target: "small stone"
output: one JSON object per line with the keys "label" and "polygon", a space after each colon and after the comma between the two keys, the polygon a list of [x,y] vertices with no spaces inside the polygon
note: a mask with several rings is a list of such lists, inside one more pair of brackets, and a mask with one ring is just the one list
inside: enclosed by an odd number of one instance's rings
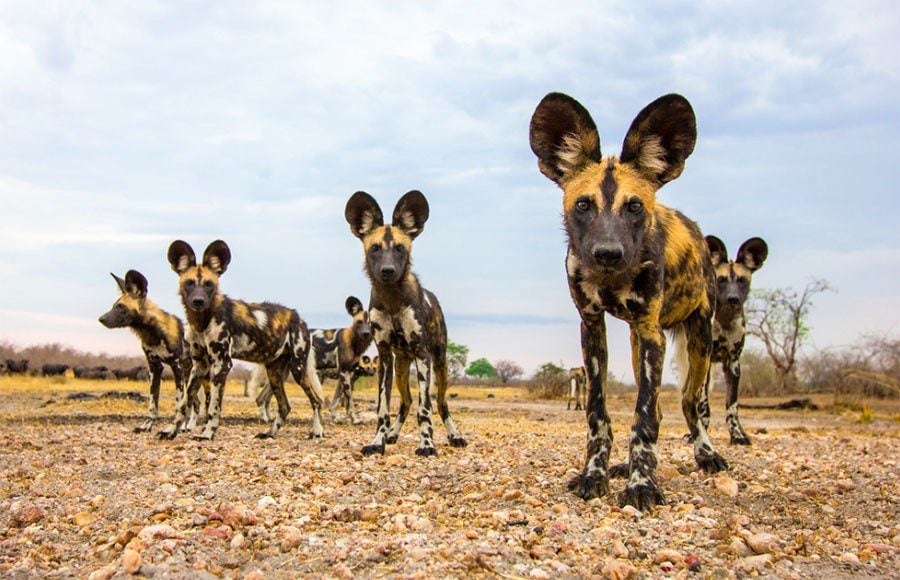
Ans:
{"label": "small stone", "polygon": [[131,549],[124,549],[121,560],[123,569],[126,574],[137,574],[141,567],[142,562],[142,558],[139,552]]}
{"label": "small stone", "polygon": [[771,534],[765,533],[751,534],[747,539],[747,543],[753,551],[759,554],[765,554],[770,553],[776,550],[778,546],[779,538]]}
{"label": "small stone", "polygon": [[33,505],[29,505],[21,508],[14,512],[12,520],[12,523],[14,527],[24,528],[41,520],[48,514],[42,509]]}
{"label": "small stone", "polygon": [[639,519],[643,515],[640,510],[631,505],[627,505],[622,508],[621,512],[627,515],[634,519]]}
{"label": "small stone", "polygon": [[508,490],[503,494],[502,499],[505,501],[511,501],[516,500],[522,498],[523,494],[522,490],[513,489],[515,490]]}
{"label": "small stone", "polygon": [[205,536],[226,540],[232,537],[232,529],[226,525],[218,526],[213,525],[205,528],[203,532]]}
{"label": "small stone", "polygon": [[95,508],[99,507],[104,503],[105,499],[103,495],[96,495],[90,502],[91,506]]}
{"label": "small stone", "polygon": [[284,526],[279,530],[280,544],[280,548],[282,552],[289,552],[300,544],[303,540],[303,535],[300,529],[293,526]]}
{"label": "small stone", "polygon": [[773,561],[773,556],[770,554],[762,554],[742,558],[737,562],[736,567],[742,571],[749,572],[771,565]]}
{"label": "small stone", "polygon": [[545,570],[538,568],[532,568],[529,573],[529,577],[533,578],[547,580],[550,576]]}
{"label": "small stone", "polygon": [[262,511],[271,506],[277,505],[277,501],[272,497],[267,495],[260,498],[257,503],[257,510]]}
{"label": "small stone", "polygon": [[238,532],[232,539],[230,543],[230,547],[235,550],[243,548],[246,542],[246,539],[242,533]]}
{"label": "small stone", "polygon": [[87,580],[109,580],[116,573],[116,569],[113,565],[108,565],[91,572]]}
{"label": "small stone", "polygon": [[477,539],[478,537],[478,533],[474,530],[470,529],[465,531],[465,537],[468,539]]}
{"label": "small stone", "polygon": [[73,518],[75,524],[80,527],[84,527],[89,525],[95,521],[95,516],[89,512],[83,511],[75,514]]}
{"label": "small stone", "polygon": [[265,580],[265,575],[259,570],[254,570],[244,575],[244,580]]}
{"label": "small stone", "polygon": [[638,569],[626,561],[617,559],[613,559],[606,562],[602,570],[603,575],[613,580],[626,580],[636,577]]}
{"label": "small stone", "polygon": [[753,552],[747,545],[744,541],[737,537],[733,537],[729,546],[729,552],[734,555],[739,557],[743,557],[750,556]]}
{"label": "small stone", "polygon": [[682,562],[683,556],[678,551],[670,549],[662,549],[655,554],[654,559],[654,563],[659,564],[663,562],[678,563]]}
{"label": "small stone", "polygon": [[843,552],[839,558],[841,562],[852,564],[859,564],[860,561],[857,555],[851,552]]}
{"label": "small stone", "polygon": [[684,557],[684,563],[688,568],[692,572],[698,573],[701,569],[701,563],[700,558],[694,554],[690,554]]}
{"label": "small stone", "polygon": [[177,538],[179,534],[170,524],[156,524],[154,525],[144,527],[137,535],[145,542],[153,539]]}
{"label": "small stone", "polygon": [[204,526],[207,522],[207,518],[199,513],[192,514],[192,526],[197,527]]}
{"label": "small stone", "polygon": [[717,491],[722,494],[729,497],[735,497],[738,495],[739,489],[738,483],[733,478],[726,476],[718,476],[713,479],[714,486]]}
{"label": "small stone", "polygon": [[627,558],[629,554],[628,550],[624,543],[620,540],[616,540],[613,544],[611,550],[611,555],[617,558]]}
{"label": "small stone", "polygon": [[352,570],[345,564],[340,562],[333,566],[332,571],[335,577],[344,579],[348,580],[354,577]]}

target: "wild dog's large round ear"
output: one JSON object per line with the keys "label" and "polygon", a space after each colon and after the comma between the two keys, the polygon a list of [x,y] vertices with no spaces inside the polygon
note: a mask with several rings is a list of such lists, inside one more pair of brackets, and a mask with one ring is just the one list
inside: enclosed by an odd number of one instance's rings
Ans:
{"label": "wild dog's large round ear", "polygon": [[349,296],[345,302],[345,308],[349,315],[354,316],[363,310],[363,306],[360,300],[353,296]]}
{"label": "wild dog's large round ear", "polygon": [[762,238],[754,237],[744,242],[739,249],[736,258],[736,262],[741,263],[753,272],[761,268],[767,257],[768,251],[766,242]]}
{"label": "wild dog's large round ear", "polygon": [[110,274],[116,282],[118,287],[123,294],[127,293],[127,288],[126,281],[115,274],[110,272]]}
{"label": "wild dog's large round ear", "polygon": [[126,273],[125,282],[127,292],[133,296],[143,299],[147,296],[148,288],[148,281],[141,273],[135,270],[130,270]]}
{"label": "wild dog's large round ear", "polygon": [[392,218],[392,226],[399,228],[411,238],[414,239],[423,231],[425,222],[429,219],[429,205],[424,195],[419,190],[412,190],[403,195],[397,203],[393,211]]}
{"label": "wild dog's large round ear", "polygon": [[682,95],[670,94],[657,99],[645,107],[633,121],[625,138],[620,159],[623,163],[630,163],[649,180],[657,182],[660,186],[678,177],[683,170],[685,161],[693,151],[697,139],[696,118],[690,103]]}
{"label": "wild dog's large round ear", "polygon": [[587,110],[577,101],[570,96],[560,93],[550,93],[541,100],[533,114],[530,124],[530,147],[538,158],[540,172],[560,186],[590,163],[601,161],[601,155],[599,135],[595,124]]}
{"label": "wild dog's large round ear", "polygon": [[715,236],[709,235],[705,237],[705,238],[713,265],[717,266],[728,261],[728,259],[726,247],[723,241]]}
{"label": "wild dog's large round ear", "polygon": [[193,249],[188,243],[182,240],[175,240],[169,247],[167,257],[172,268],[177,274],[182,274],[190,268],[196,266],[196,257]]}
{"label": "wild dog's large round ear", "polygon": [[363,238],[374,229],[384,225],[383,216],[382,212],[377,202],[372,196],[365,192],[358,191],[350,197],[345,207],[345,218],[349,225],[352,233],[357,237],[361,239]]}
{"label": "wild dog's large round ear", "polygon": [[231,259],[231,253],[227,244],[221,240],[215,240],[207,246],[203,256],[203,266],[210,269],[217,275],[221,275],[226,271]]}

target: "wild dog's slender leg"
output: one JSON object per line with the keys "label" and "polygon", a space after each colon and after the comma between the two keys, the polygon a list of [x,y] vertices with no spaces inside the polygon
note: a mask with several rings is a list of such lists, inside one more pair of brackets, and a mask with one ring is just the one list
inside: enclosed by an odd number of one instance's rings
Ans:
{"label": "wild dog's slender leg", "polygon": [[[329,411],[331,415],[335,415],[338,408],[343,402],[343,391],[341,383],[339,378],[338,383],[335,388],[331,403],[329,405]],[[319,375],[320,382],[322,382],[322,377],[323,376]],[[339,375],[340,378],[340,372]]]}
{"label": "wild dog's slender leg", "polygon": [[356,416],[352,398],[352,367],[349,369],[341,369],[339,376],[339,384],[338,388],[341,390],[346,412],[352,424],[357,422],[357,416]]}
{"label": "wild dog's slender leg", "polygon": [[274,395],[277,405],[278,411],[271,421],[269,430],[261,432],[256,435],[257,438],[273,438],[284,424],[287,416],[290,410],[290,405],[286,396],[284,384],[290,360],[288,356],[283,356],[266,366],[266,371],[268,379],[268,384],[266,388],[269,392],[270,397]]}
{"label": "wild dog's slender leg", "polygon": [[258,414],[262,422],[268,423],[273,419],[270,413],[269,407],[273,394],[270,384],[266,384],[256,395],[255,402],[258,408]]}
{"label": "wild dog's slender leg", "polygon": [[587,445],[584,469],[581,474],[570,483],[569,487],[585,500],[605,495],[609,490],[607,469],[613,437],[605,400],[605,386],[608,356],[604,315],[601,313],[597,316],[582,320],[581,329],[582,353],[587,374],[588,388],[587,407],[586,412],[588,427]]}
{"label": "wild dog's slender leg", "polygon": [[662,328],[653,323],[639,321],[632,326],[632,343],[638,343],[638,395],[636,403],[634,422],[631,431],[629,445],[629,473],[626,487],[619,495],[618,499],[621,506],[630,505],[643,511],[656,505],[665,504],[665,499],[656,479],[656,471],[658,460],[658,450],[657,446],[661,416],[658,398],[661,381],[666,342]]}
{"label": "wild dog's slender leg", "polygon": [[423,349],[416,357],[418,393],[419,397],[417,412],[417,421],[419,429],[420,443],[415,453],[421,456],[434,456],[438,454],[434,445],[433,438],[432,406],[431,401],[431,389],[434,379],[432,356]]}
{"label": "wild dog's slender leg", "polygon": [[394,358],[389,343],[383,340],[378,340],[377,347],[379,355],[379,367],[377,375],[378,381],[378,392],[377,413],[378,417],[375,437],[371,443],[362,448],[362,454],[367,455],[378,453],[383,455],[385,450],[385,441],[390,423],[389,399],[393,376]]}
{"label": "wild dog's slender leg", "polygon": [[734,359],[723,363],[723,368],[725,375],[727,385],[726,396],[726,422],[728,426],[730,435],[730,443],[734,445],[750,445],[751,441],[741,424],[738,413],[738,401],[741,373],[739,354]]}
{"label": "wild dog's slender leg", "polygon": [[150,431],[154,422],[158,419],[158,406],[161,378],[163,367],[162,361],[157,357],[148,357],[148,364],[150,387],[150,391],[148,415],[148,419],[140,425],[135,428],[133,432],[141,432]]}
{"label": "wild dog's slender leg", "polygon": [[203,440],[212,440],[220,423],[226,381],[233,364],[230,354],[231,346],[229,338],[227,343],[221,346],[222,352],[218,354],[219,358],[213,360],[210,369],[211,387],[208,399],[208,420],[202,432],[193,438]]}
{"label": "wild dog's slender leg", "polygon": [[586,377],[582,377],[581,379],[576,380],[576,405],[575,409],[576,411],[585,409],[585,386]]}
{"label": "wild dog's slender leg", "polygon": [[[630,338],[632,361],[632,367],[635,384],[641,385],[640,344],[636,332],[630,332]],[[609,478],[625,478],[629,476],[630,472],[630,460],[626,459],[625,461],[617,463],[609,468]]]}
{"label": "wild dog's slender leg", "polygon": [[727,462],[715,451],[699,413],[699,402],[704,382],[709,372],[711,345],[711,315],[704,315],[698,310],[691,314],[684,322],[684,330],[686,334],[689,369],[683,386],[682,397],[682,408],[694,447],[695,458],[700,469],[711,474],[728,468]]}
{"label": "wild dog's slender leg", "polygon": [[324,437],[321,415],[321,410],[324,404],[324,397],[315,366],[315,353],[308,345],[295,348],[295,354],[291,366],[291,371],[294,378],[304,391],[308,398],[312,408],[312,423],[309,438],[313,439]]}
{"label": "wild dog's slender leg", "polygon": [[697,404],[699,417],[705,429],[708,431],[709,427],[711,408],[710,410],[709,396],[711,385],[711,377],[712,365],[710,362],[700,393],[699,400]]}
{"label": "wild dog's slender leg", "polygon": [[409,412],[412,402],[409,385],[409,375],[412,359],[404,353],[396,352],[394,368],[395,372],[395,381],[399,392],[401,396],[401,401],[398,413],[387,434],[385,440],[386,444],[395,444],[398,440],[400,432]]}
{"label": "wild dog's slender leg", "polygon": [[[567,403],[567,410],[571,410],[572,402],[576,395],[576,380],[573,376],[570,379],[570,384],[569,395]],[[577,411],[577,405],[576,408]]]}
{"label": "wild dog's slender leg", "polygon": [[173,439],[186,423],[187,419],[187,414],[191,411],[192,401],[197,400],[201,382],[208,372],[202,359],[195,359],[193,363],[187,383],[187,388],[183,391],[182,396],[176,403],[175,416],[173,423],[170,427],[160,431],[157,435],[162,439]]}
{"label": "wild dog's slender leg", "polygon": [[451,447],[463,447],[467,446],[467,442],[459,433],[451,416],[447,402],[446,397],[448,386],[448,377],[446,357],[446,351],[436,354],[434,365],[434,378],[437,390],[437,404],[439,413],[446,429],[449,443]]}

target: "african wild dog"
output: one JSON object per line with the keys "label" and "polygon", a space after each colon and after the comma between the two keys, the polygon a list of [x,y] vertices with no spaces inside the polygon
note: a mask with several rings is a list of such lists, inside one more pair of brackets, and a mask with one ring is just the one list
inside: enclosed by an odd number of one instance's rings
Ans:
{"label": "african wild dog", "polygon": [[[433,442],[432,410],[430,394],[433,382],[437,384],[437,405],[452,447],[461,447],[468,444],[459,434],[452,420],[446,400],[447,380],[447,329],[440,305],[435,295],[421,286],[411,267],[411,242],[421,233],[429,215],[429,207],[425,195],[415,190],[407,193],[397,203],[393,212],[391,225],[384,225],[383,213],[374,198],[365,192],[356,192],[348,201],[345,208],[345,216],[353,234],[362,241],[365,255],[365,271],[372,284],[369,306],[369,312],[379,358],[377,415],[378,419],[376,434],[371,444],[363,447],[363,454],[385,453],[385,444],[396,443],[412,402],[409,387],[409,368],[414,363],[418,382],[419,396],[417,416],[420,442],[415,454],[427,457],[438,454]],[[390,425],[389,398],[394,376],[402,399],[396,420]]]}
{"label": "african wild dog", "polygon": [[[226,379],[233,365],[232,358],[265,365],[278,407],[278,413],[268,430],[258,434],[259,438],[274,437],[291,410],[284,388],[284,381],[289,370],[308,396],[313,410],[311,438],[323,437],[320,412],[323,400],[307,325],[295,310],[270,302],[250,303],[231,299],[219,291],[219,278],[226,270],[231,260],[230,250],[224,241],[216,240],[206,248],[201,264],[197,265],[195,253],[189,244],[177,239],[169,246],[168,259],[173,270],[179,274],[179,293],[186,311],[188,325],[185,337],[193,364],[187,388],[190,397],[195,396],[203,379],[211,383],[207,424],[196,439],[212,440],[219,426]],[[185,420],[185,397],[177,405],[174,424],[159,436],[173,438]]]}
{"label": "african wild dog", "polygon": [[[352,387],[358,377],[363,375],[357,373],[361,369],[359,363],[363,354],[372,343],[372,330],[369,320],[369,314],[357,297],[349,296],[345,302],[345,309],[352,319],[351,325],[345,328],[335,329],[312,329],[310,333],[315,353],[316,369],[321,383],[326,378],[335,378],[338,382],[330,408],[333,415],[339,403],[343,400],[348,415],[353,423],[357,421],[352,401]],[[260,407],[260,415],[264,420],[268,415],[268,406],[272,395],[271,390],[267,384],[257,397],[257,403]]]}
{"label": "african wild dog", "polygon": [[[161,309],[148,298],[148,280],[137,270],[129,270],[123,279],[111,273],[121,293],[111,309],[99,318],[99,322],[108,328],[130,328],[139,339],[147,362],[150,383],[149,416],[143,423],[134,429],[135,432],[149,431],[159,416],[158,403],[163,369],[163,365],[168,365],[172,370],[176,392],[176,404],[184,394],[183,382],[184,374],[190,371],[190,360],[184,346],[184,326],[179,318]],[[77,377],[82,373],[75,372]]]}
{"label": "african wild dog", "polygon": [[567,406],[567,410],[571,410],[572,401],[575,400],[575,410],[583,410],[584,406],[586,374],[583,366],[570,369],[568,375],[570,388]]}
{"label": "african wild dog", "polygon": [[[750,445],[750,439],[742,427],[738,416],[738,400],[741,372],[740,359],[744,344],[746,319],[743,306],[749,294],[752,274],[762,266],[767,257],[768,251],[766,242],[759,237],[750,238],[741,245],[734,261],[729,261],[726,247],[720,239],[714,236],[707,236],[706,240],[716,275],[716,306],[712,329],[713,344],[711,361],[721,363],[726,382],[726,421],[729,431],[731,444]],[[708,398],[711,377],[708,373],[699,405],[701,417],[708,429],[710,414]]]}
{"label": "african wild dog", "polygon": [[[682,390],[682,408],[692,436],[696,461],[702,470],[715,473],[728,467],[724,460],[713,448],[697,408],[710,360],[712,319],[715,300],[715,276],[701,232],[691,219],[655,201],[657,189],[680,175],[696,141],[696,120],[689,102],[679,95],[665,95],[645,107],[630,125],[620,157],[601,157],[598,131],[586,108],[566,94],[550,93],[538,104],[530,124],[530,144],[541,172],[563,189],[564,225],[568,239],[566,266],[571,296],[581,316],[582,351],[589,382],[587,408],[589,432],[584,470],[570,485],[585,500],[608,493],[610,475],[628,475],[628,481],[618,500],[642,510],[666,501],[655,477],[660,416],[658,395],[662,374],[667,330],[674,332],[679,360],[689,363]],[[635,418],[630,437],[628,463],[608,472],[612,435],[605,394],[608,355],[604,313],[630,323],[633,369],[638,387]]]}

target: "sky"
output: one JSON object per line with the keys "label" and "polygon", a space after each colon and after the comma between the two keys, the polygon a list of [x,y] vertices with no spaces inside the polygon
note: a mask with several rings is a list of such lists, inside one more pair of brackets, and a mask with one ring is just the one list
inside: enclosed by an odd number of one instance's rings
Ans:
{"label": "sky", "polygon": [[[413,247],[414,271],[443,304],[451,340],[470,346],[470,358],[513,359],[530,373],[544,361],[580,365],[579,320],[567,290],[560,190],[540,174],[528,142],[528,123],[538,101],[551,90],[568,93],[588,107],[599,129],[604,155],[618,154],[626,129],[639,110],[661,94],[676,92],[688,97],[698,117],[698,143],[680,178],[659,190],[658,199],[695,219],[704,232],[724,239],[732,255],[746,238],[759,235],[769,242],[769,259],[753,279],[754,288],[802,287],[811,276],[827,278],[838,291],[818,298],[810,319],[814,348],[851,344],[863,332],[897,333],[900,322],[900,236],[897,225],[900,185],[900,13],[892,2],[565,2],[81,2],[0,3],[0,306],[0,338],[22,346],[57,341],[88,351],[138,355],[138,341],[126,331],[105,330],[96,320],[118,296],[109,272],[141,271],[149,278],[151,299],[170,312],[183,312],[165,252],[172,239],[188,240],[199,254],[216,237],[228,241],[234,258],[220,285],[229,296],[251,301],[274,300],[297,309],[313,328],[345,324],[345,296],[369,297],[361,246],[342,217],[350,194],[363,189],[378,199],[386,216],[402,193],[419,188],[430,199],[431,217]],[[622,380],[631,381],[626,324],[609,321],[610,370]]]}

